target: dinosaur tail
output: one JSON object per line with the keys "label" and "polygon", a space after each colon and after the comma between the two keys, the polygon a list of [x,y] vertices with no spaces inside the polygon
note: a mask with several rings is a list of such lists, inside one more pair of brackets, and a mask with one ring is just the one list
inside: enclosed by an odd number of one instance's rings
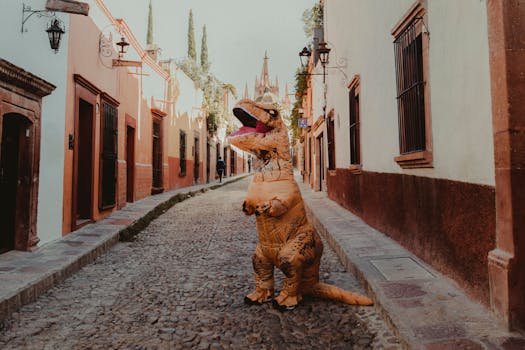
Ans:
{"label": "dinosaur tail", "polygon": [[327,299],[336,300],[349,304],[354,305],[373,305],[374,302],[369,298],[363,295],[356,293],[350,292],[335,286],[319,282],[313,288],[311,294],[316,297]]}

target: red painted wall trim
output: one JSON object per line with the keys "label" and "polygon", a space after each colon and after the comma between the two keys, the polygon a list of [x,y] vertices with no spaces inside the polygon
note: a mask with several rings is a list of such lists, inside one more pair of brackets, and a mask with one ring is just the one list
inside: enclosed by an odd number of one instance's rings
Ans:
{"label": "red painted wall trim", "polygon": [[487,254],[495,245],[495,192],[494,187],[441,179],[437,179],[400,174],[378,173],[364,171],[357,176],[347,169],[336,169],[336,175],[327,177],[329,197],[362,218],[368,224],[397,241],[436,269],[452,278],[474,298],[488,305],[489,289],[487,269]]}

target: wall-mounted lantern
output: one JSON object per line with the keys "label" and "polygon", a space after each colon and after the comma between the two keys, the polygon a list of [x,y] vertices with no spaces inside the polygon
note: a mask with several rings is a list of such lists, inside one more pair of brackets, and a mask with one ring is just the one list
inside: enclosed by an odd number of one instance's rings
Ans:
{"label": "wall-mounted lantern", "polygon": [[301,66],[304,68],[306,68],[308,64],[311,55],[311,51],[306,47],[304,47],[300,53],[299,51],[300,62],[301,60]]}
{"label": "wall-mounted lantern", "polygon": [[25,4],[22,4],[22,19],[21,32],[23,33],[27,32],[27,28],[25,26],[26,22],[35,14],[39,17],[47,17],[52,19],[45,31],[48,35],[49,41],[51,48],[57,53],[60,46],[60,43],[62,36],[65,32],[64,26],[60,20],[56,16],[55,12],[49,11],[48,9],[42,10],[34,10],[29,6]]}
{"label": "wall-mounted lantern", "polygon": [[329,54],[331,50],[330,48],[326,47],[327,43],[323,41],[319,43],[319,47],[317,50],[318,55],[322,65],[323,65],[323,67],[327,65],[329,61]]}
{"label": "wall-mounted lantern", "polygon": [[121,40],[115,44],[119,47],[118,48],[119,58],[122,58],[127,52],[128,48],[130,44],[126,41],[124,37],[121,37]]}
{"label": "wall-mounted lantern", "polygon": [[48,34],[50,44],[51,48],[52,49],[57,53],[59,49],[62,35],[65,33],[63,26],[59,20],[55,18],[50,23],[47,30],[46,31]]}

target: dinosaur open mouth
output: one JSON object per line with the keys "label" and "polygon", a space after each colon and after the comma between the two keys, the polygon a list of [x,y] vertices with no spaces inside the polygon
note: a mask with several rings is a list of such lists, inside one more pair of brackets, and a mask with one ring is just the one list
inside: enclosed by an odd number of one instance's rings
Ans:
{"label": "dinosaur open mouth", "polygon": [[243,136],[248,134],[259,133],[264,134],[274,129],[267,126],[262,122],[243,108],[239,107],[233,108],[233,113],[236,117],[243,125],[240,129],[233,133],[228,136],[230,137]]}

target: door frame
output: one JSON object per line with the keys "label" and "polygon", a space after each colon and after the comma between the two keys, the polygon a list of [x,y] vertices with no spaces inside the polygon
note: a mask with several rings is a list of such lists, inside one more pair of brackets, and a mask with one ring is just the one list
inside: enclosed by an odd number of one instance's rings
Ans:
{"label": "door frame", "polygon": [[[73,128],[73,141],[72,174],[72,178],[70,218],[70,230],[74,231],[87,224],[93,221],[94,217],[95,195],[95,165],[97,160],[95,147],[97,131],[96,126],[100,108],[98,96],[102,91],[92,84],[80,75],[74,74],[75,88],[75,96]],[[79,159],[78,150],[78,146],[80,109],[80,100],[87,102],[93,106],[92,127],[92,159],[91,176],[92,180],[90,218],[81,224],[77,225],[76,215],[77,217],[78,189],[78,165]]]}
{"label": "door frame", "polygon": [[31,178],[28,198],[28,202],[26,216],[29,220],[27,227],[27,232],[15,232],[15,249],[19,250],[30,251],[35,250],[39,240],[37,233],[37,220],[38,198],[39,178],[41,126],[41,114],[42,98],[52,93],[56,87],[48,82],[16,66],[5,60],[0,59],[0,148],[1,148],[3,116],[11,113],[20,115],[26,118],[31,124],[29,131],[28,151],[29,153],[28,158],[31,162],[30,167]]}

